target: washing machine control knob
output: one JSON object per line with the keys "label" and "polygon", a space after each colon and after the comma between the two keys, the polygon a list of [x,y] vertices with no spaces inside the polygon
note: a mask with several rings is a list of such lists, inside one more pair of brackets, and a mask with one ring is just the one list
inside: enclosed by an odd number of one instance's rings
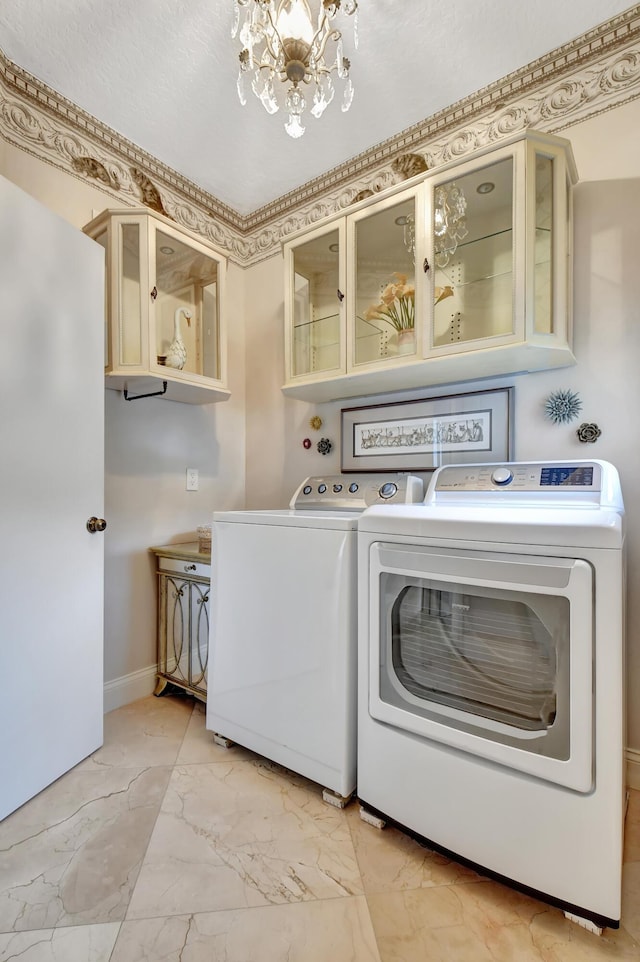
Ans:
{"label": "washing machine control knob", "polygon": [[326,484],[322,483],[318,486],[318,491],[321,495],[322,494],[326,493],[327,489],[327,488]]}
{"label": "washing machine control knob", "polygon": [[358,487],[359,487],[357,483],[354,482],[349,485],[349,489],[348,489],[350,493],[355,493],[358,491]]}
{"label": "washing machine control knob", "polygon": [[386,500],[392,498],[396,494],[398,489],[396,484],[393,482],[385,482],[379,489],[379,494],[381,498]]}
{"label": "washing machine control knob", "polygon": [[312,490],[312,489],[311,485],[305,485],[303,489],[303,495],[307,495],[311,494]]}
{"label": "washing machine control knob", "polygon": [[511,483],[513,479],[513,472],[509,469],[505,467],[495,469],[492,473],[491,478],[493,483],[499,486],[505,486]]}

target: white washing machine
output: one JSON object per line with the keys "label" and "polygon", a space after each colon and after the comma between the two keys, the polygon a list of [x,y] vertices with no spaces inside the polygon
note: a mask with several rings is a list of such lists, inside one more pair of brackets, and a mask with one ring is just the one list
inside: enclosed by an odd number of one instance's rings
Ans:
{"label": "white washing machine", "polygon": [[619,926],[624,793],[624,511],[617,471],[600,460],[442,467],[435,472],[423,504],[366,510],[359,523],[359,656],[358,791],[364,819],[387,818],[441,848],[560,907],[592,927]]}
{"label": "white washing machine", "polygon": [[293,496],[288,509],[221,512],[213,515],[211,617],[206,726],[220,738],[236,742],[325,786],[325,800],[342,805],[355,790],[356,740],[357,582],[357,521],[366,506],[384,503],[397,506],[406,501],[419,501],[424,495],[422,480],[411,476],[341,475],[306,479]]}

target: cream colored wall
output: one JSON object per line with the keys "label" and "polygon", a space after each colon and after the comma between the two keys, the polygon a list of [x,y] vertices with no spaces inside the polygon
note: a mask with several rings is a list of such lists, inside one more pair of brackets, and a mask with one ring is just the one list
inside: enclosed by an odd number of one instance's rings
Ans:
{"label": "cream colored wall", "polygon": [[[243,507],[245,492],[244,460],[245,444],[244,377],[244,272],[230,264],[227,283],[229,327],[229,364],[231,400],[217,404],[198,406],[156,399],[126,402],[120,392],[106,391],[105,514],[108,524],[105,536],[105,683],[151,668],[156,663],[155,618],[156,605],[154,565],[148,552],[149,546],[194,538],[196,525],[210,521],[213,509]],[[0,140],[0,170],[5,176],[79,228],[98,211],[118,204],[98,189],[37,160]],[[185,492],[185,467],[199,468],[199,492]]]}
{"label": "cream colored wall", "polygon": [[[640,408],[640,379],[637,372],[640,355],[640,270],[636,261],[640,243],[640,142],[634,132],[640,128],[640,100],[561,132],[572,141],[581,181],[575,192],[575,350],[578,366],[563,370],[440,388],[434,391],[408,392],[404,397],[428,396],[509,384],[515,384],[516,459],[596,458],[612,461],[620,470],[627,514],[629,573],[628,612],[628,744],[640,751],[640,700],[631,696],[640,688],[640,447],[638,443],[637,412]],[[272,507],[284,504],[305,475],[339,471],[340,408],[397,399],[399,395],[312,405],[284,397],[279,389],[283,376],[283,346],[282,339],[283,289],[281,257],[275,257],[247,271],[247,504],[251,507]],[[568,426],[554,426],[544,417],[543,402],[551,390],[567,387],[579,393],[583,403],[581,419]],[[603,434],[595,445],[580,444],[574,430],[582,420],[597,422]],[[321,434],[334,441],[334,451],[323,458],[314,448]],[[319,414],[325,423],[319,434],[308,427],[311,415]],[[301,441],[308,436],[315,442],[312,450],[305,452]]]}

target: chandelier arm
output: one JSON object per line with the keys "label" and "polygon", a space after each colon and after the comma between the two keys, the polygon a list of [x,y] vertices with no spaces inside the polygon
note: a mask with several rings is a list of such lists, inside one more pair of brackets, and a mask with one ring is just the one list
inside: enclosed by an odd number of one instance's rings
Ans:
{"label": "chandelier arm", "polygon": [[[327,43],[330,39],[336,42],[340,40],[342,35],[340,30],[333,29],[325,35],[317,51],[314,50],[314,58],[317,60],[323,57]],[[322,28],[319,28],[312,40],[310,47],[310,49],[314,49],[314,46]],[[326,22],[326,15],[325,15],[322,23]]]}
{"label": "chandelier arm", "polygon": [[315,72],[318,74],[329,76],[338,69],[336,63],[326,64],[326,60],[324,64],[325,65],[316,67]]}
{"label": "chandelier arm", "polygon": [[268,4],[266,10],[270,26],[273,32],[272,35],[265,31],[263,33],[264,42],[267,49],[275,64],[277,64],[278,59],[278,55],[272,45],[272,36],[276,37],[280,46],[280,50],[283,51],[284,49],[283,41],[272,15],[271,4]]}

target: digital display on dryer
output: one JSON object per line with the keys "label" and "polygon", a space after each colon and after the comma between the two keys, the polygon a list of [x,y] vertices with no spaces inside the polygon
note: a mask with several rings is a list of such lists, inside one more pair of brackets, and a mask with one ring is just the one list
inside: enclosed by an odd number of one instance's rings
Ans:
{"label": "digital display on dryer", "polygon": [[593,466],[555,466],[551,467],[542,468],[540,479],[540,486],[559,486],[563,485],[580,486],[589,486],[593,484]]}

